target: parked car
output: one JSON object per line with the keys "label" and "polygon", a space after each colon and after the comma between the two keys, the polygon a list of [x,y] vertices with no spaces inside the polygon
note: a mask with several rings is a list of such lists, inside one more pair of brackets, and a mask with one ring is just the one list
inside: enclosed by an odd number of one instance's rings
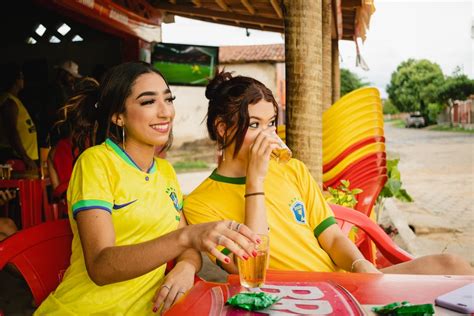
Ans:
{"label": "parked car", "polygon": [[405,127],[408,128],[413,127],[418,128],[426,126],[426,123],[424,118],[421,114],[417,113],[413,113],[415,114],[411,114],[406,118]]}

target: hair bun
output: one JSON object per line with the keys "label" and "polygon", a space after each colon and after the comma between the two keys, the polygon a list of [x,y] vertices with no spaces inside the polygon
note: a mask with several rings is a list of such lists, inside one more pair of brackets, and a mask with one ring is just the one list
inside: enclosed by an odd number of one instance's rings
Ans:
{"label": "hair bun", "polygon": [[216,98],[217,95],[222,85],[223,84],[227,81],[231,80],[233,78],[231,73],[229,72],[221,71],[216,74],[214,78],[210,81],[206,88],[205,95],[208,100],[212,100],[212,99]]}

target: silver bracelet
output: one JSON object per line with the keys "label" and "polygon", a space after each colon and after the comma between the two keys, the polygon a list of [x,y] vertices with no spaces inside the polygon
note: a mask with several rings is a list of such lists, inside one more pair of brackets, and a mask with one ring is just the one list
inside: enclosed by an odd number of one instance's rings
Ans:
{"label": "silver bracelet", "polygon": [[352,262],[351,268],[351,272],[354,272],[354,268],[357,263],[363,261],[368,261],[364,258],[360,258],[355,260]]}

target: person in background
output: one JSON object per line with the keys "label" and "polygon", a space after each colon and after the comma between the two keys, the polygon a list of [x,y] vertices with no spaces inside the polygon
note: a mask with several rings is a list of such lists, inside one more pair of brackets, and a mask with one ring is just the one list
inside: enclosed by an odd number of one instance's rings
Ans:
{"label": "person in background", "polygon": [[47,147],[54,146],[67,132],[56,126],[54,124],[58,119],[58,110],[64,107],[69,98],[74,94],[76,82],[82,77],[79,71],[79,67],[77,63],[71,60],[67,60],[54,67],[56,71],[55,79],[48,89],[48,95],[46,99],[46,110],[40,118],[41,126],[40,124],[41,136],[40,143]]}
{"label": "person in background", "polygon": [[23,104],[18,97],[19,92],[22,90],[24,85],[23,74],[19,65],[10,63],[0,66],[0,160],[5,161],[9,159],[21,159],[28,170],[37,170],[38,151],[36,127],[28,112]]}
{"label": "person in background", "polygon": [[[0,217],[0,241],[15,233],[18,229],[13,220],[7,217]],[[3,189],[5,190],[0,190],[0,207],[4,205],[10,201],[10,200],[15,198],[16,196],[16,191],[14,190],[9,190]]]}
{"label": "person in background", "polygon": [[[219,252],[216,247],[222,244],[244,260],[257,255],[254,246],[260,242],[257,235],[244,225],[231,221],[221,221],[188,226],[181,211],[183,198],[174,170],[168,161],[154,157],[155,146],[170,147],[174,115],[173,96],[167,83],[162,75],[150,65],[142,62],[130,62],[113,67],[107,71],[100,86],[89,86],[70,100],[67,116],[74,117],[71,135],[73,146],[78,148],[80,155],[75,163],[67,193],[69,217],[73,234],[71,263],[57,289],[51,293],[36,311],[35,315],[87,315],[92,314],[115,315],[142,315],[167,309],[192,287],[195,273],[201,269],[200,251],[210,252],[224,262],[230,263],[229,257]],[[165,276],[166,263],[172,260],[176,263],[173,269]]]}
{"label": "person in background", "polygon": [[[352,241],[344,235],[337,224],[331,209],[325,200],[318,185],[302,162],[294,158],[284,165],[270,159],[272,151],[279,147],[275,132],[277,124],[277,104],[271,91],[260,82],[250,77],[239,76],[233,77],[229,72],[221,72],[207,85],[206,96],[209,100],[207,119],[207,127],[211,139],[217,142],[223,153],[216,170],[185,199],[184,213],[189,223],[194,224],[226,219],[242,222],[254,231],[261,234],[270,234],[270,269],[328,272],[341,271],[368,273],[447,274],[473,274],[473,268],[463,259],[455,255],[445,254],[426,256],[379,270],[370,262],[366,260]],[[228,272],[237,273],[237,266],[233,263],[221,266]],[[220,265],[219,258],[210,258]],[[221,246],[222,253],[227,253],[225,247]]]}

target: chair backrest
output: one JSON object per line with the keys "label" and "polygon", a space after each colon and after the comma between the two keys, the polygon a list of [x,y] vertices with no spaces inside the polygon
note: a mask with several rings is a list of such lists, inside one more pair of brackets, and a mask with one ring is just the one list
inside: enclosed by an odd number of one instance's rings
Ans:
{"label": "chair backrest", "polygon": [[22,275],[30,288],[36,305],[38,306],[59,284],[65,271],[70,263],[72,235],[68,219],[55,221],[47,222],[21,230],[11,236],[0,243],[0,269],[2,269],[8,264],[14,265]]}

